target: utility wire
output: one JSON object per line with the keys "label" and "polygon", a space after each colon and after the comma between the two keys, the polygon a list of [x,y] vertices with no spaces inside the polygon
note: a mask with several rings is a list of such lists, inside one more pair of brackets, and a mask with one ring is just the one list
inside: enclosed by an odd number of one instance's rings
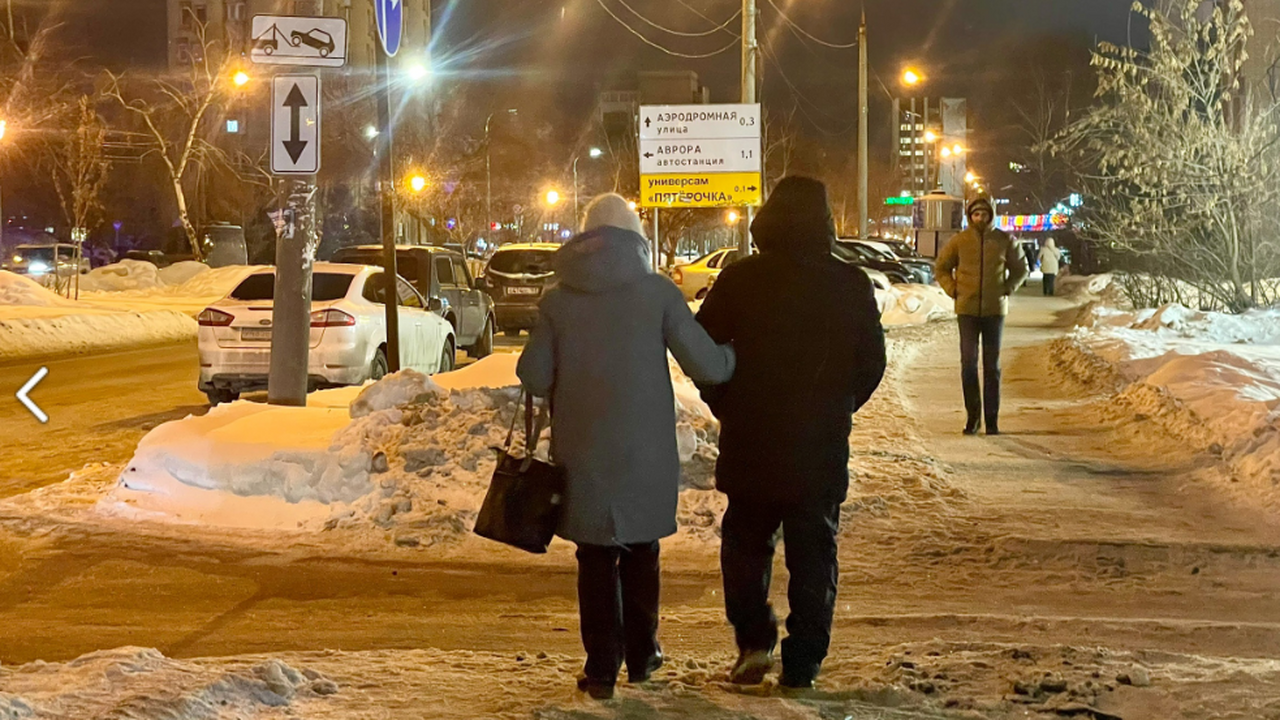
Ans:
{"label": "utility wire", "polygon": [[634,28],[607,6],[603,0],[596,0],[597,4],[616,21],[634,35],[648,45],[672,56],[688,59],[704,59],[716,56],[738,47],[739,42],[737,38],[721,49],[703,54],[692,54],[675,51],[651,40]]}
{"label": "utility wire", "polygon": [[624,0],[617,0],[617,2],[647,25],[659,30],[676,36],[693,38],[709,36],[724,30],[741,15],[741,10],[713,29],[701,32],[688,32],[675,30],[659,24],[651,20],[638,11]]}
{"label": "utility wire", "polygon": [[766,0],[785,22],[806,38],[814,42],[824,46],[836,49],[847,49],[854,48],[858,46],[857,42],[846,44],[835,43],[823,40],[813,35],[789,17],[774,0]]}
{"label": "utility wire", "polygon": [[829,119],[836,119],[811,100],[800,90],[786,74],[778,58],[768,46],[762,48],[767,58],[773,60],[773,64],[779,75],[790,89],[798,101],[797,107],[815,128],[825,135],[836,137],[846,135],[856,128],[858,122],[856,118],[842,130],[836,131],[831,131],[821,123],[807,111],[803,105],[808,104],[818,113]]}
{"label": "utility wire", "polygon": [[[685,0],[676,0],[676,2],[694,14],[711,24],[715,26],[716,22],[711,18]],[[739,8],[732,18],[730,18],[730,22],[740,17],[743,11]],[[741,38],[741,34],[728,29],[724,31],[738,38]]]}

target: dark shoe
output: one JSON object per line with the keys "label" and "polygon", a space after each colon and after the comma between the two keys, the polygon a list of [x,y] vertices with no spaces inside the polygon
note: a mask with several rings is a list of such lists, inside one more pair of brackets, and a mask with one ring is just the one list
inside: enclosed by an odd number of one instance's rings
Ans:
{"label": "dark shoe", "polygon": [[730,671],[729,677],[731,683],[743,685],[756,685],[762,683],[768,672],[773,668],[773,657],[771,651],[757,650],[755,651],[741,651],[739,657]]}
{"label": "dark shoe", "polygon": [[664,657],[660,649],[648,658],[645,664],[637,670],[633,670],[628,663],[628,681],[633,684],[640,684],[648,681],[653,673],[663,666],[664,662]]}
{"label": "dark shoe", "polygon": [[1001,435],[998,426],[998,421],[991,419],[989,419],[986,424],[986,435],[991,436]]}
{"label": "dark shoe", "polygon": [[788,675],[785,669],[778,682],[780,687],[789,690],[810,690],[814,689],[815,681],[813,677],[807,676],[796,676]]}
{"label": "dark shoe", "polygon": [[979,431],[981,427],[981,420],[971,418],[968,421],[964,429],[963,434],[969,436],[976,435]]}
{"label": "dark shoe", "polygon": [[584,676],[578,679],[577,684],[578,689],[585,692],[592,698],[598,700],[606,700],[614,698],[615,683],[607,680],[589,678]]}

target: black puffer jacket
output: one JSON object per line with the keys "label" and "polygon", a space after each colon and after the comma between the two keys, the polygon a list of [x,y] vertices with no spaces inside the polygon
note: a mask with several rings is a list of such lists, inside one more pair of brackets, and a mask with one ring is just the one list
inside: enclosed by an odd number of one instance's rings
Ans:
{"label": "black puffer jacket", "polygon": [[727,385],[709,389],[703,394],[722,423],[716,486],[728,495],[773,502],[843,502],[848,490],[849,437],[853,414],[868,401],[882,379],[886,363],[884,336],[871,283],[862,271],[831,256],[835,233],[824,185],[808,178],[787,178],[780,183],[750,229],[761,254],[741,260],[722,272],[697,317],[717,343],[733,343],[737,356],[737,372]]}

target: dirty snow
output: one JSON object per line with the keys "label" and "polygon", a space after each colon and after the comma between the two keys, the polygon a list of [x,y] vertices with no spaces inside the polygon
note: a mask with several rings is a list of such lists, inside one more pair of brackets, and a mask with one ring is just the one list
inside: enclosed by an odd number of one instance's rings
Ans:
{"label": "dirty snow", "polygon": [[[1280,510],[1280,309],[1256,309],[1238,315],[1194,310],[1175,304],[1132,311],[1120,310],[1105,302],[1093,301],[1081,308],[1076,333],[1056,344],[1060,367],[1077,378],[1117,393],[1117,401],[1141,416],[1155,418],[1165,430],[1220,458],[1224,476],[1257,504]],[[1094,296],[1105,286],[1100,280],[1081,284]]]}
{"label": "dirty snow", "polygon": [[887,326],[916,325],[938,320],[955,318],[954,302],[941,288],[935,285],[907,284],[909,285],[894,285],[887,296],[884,310],[882,314],[882,324]]}

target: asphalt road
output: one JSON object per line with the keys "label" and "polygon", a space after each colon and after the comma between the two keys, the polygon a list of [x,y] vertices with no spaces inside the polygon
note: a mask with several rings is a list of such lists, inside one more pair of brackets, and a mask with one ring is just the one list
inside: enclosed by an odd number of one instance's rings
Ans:
{"label": "asphalt road", "polygon": [[[208,410],[206,400],[197,388],[198,364],[195,342],[0,367],[0,428],[9,451],[0,455],[0,497],[6,497],[65,479],[69,474],[90,462],[122,462],[128,460],[139,439],[158,424]],[[31,398],[49,415],[49,423],[41,425],[17,400],[14,393],[41,367],[48,367],[48,375],[31,394]]]}

